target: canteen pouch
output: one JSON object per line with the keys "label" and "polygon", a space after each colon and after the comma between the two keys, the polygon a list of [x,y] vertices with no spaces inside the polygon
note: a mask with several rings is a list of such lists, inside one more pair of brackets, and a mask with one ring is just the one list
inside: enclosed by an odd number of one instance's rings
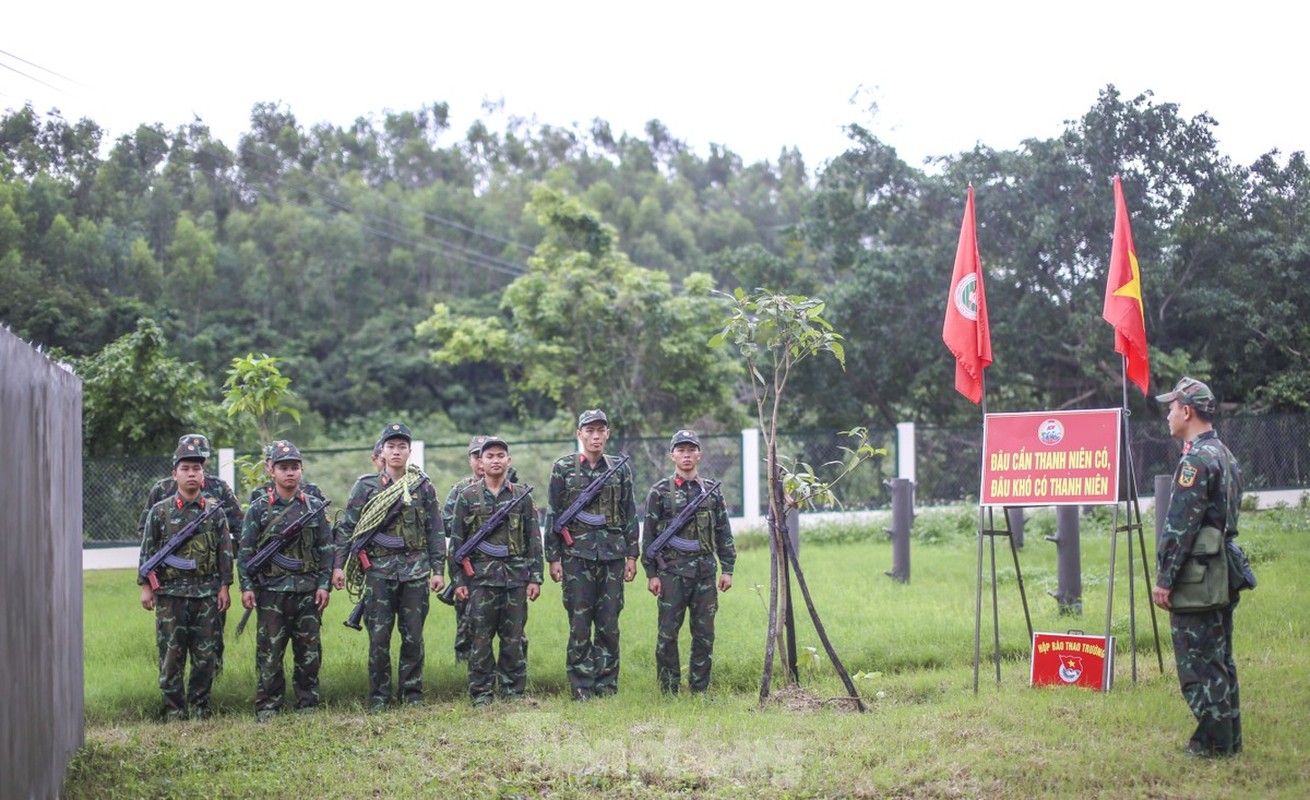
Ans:
{"label": "canteen pouch", "polygon": [[1214,527],[1206,526],[1201,528],[1195,536],[1190,553],[1180,568],[1170,595],[1170,611],[1178,613],[1197,613],[1224,608],[1230,604],[1228,560],[1223,532]]}
{"label": "canteen pouch", "polygon": [[1229,589],[1234,593],[1255,588],[1257,581],[1246,554],[1232,538],[1226,540],[1225,552],[1228,562]]}

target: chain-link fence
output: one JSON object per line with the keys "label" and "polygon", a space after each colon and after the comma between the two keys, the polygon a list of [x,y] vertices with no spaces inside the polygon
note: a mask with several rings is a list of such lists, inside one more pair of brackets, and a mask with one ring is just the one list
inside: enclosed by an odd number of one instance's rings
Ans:
{"label": "chain-link fence", "polygon": [[[1241,464],[1246,489],[1289,489],[1310,487],[1310,416],[1270,415],[1218,419],[1215,428]],[[85,541],[89,543],[137,543],[137,529],[148,489],[158,479],[169,474],[172,461],[166,457],[115,457],[84,459],[84,499]],[[916,494],[919,504],[944,504],[977,498],[980,484],[981,426],[953,427],[916,426]],[[839,484],[836,493],[843,508],[854,510],[887,507],[891,497],[885,481],[897,475],[896,430],[870,430],[870,443],[888,453],[861,466]],[[337,512],[344,506],[355,479],[372,470],[367,447],[304,450],[306,480],[318,484]],[[824,480],[832,479],[858,440],[824,431],[779,434],[779,457],[789,469],[802,461]],[[735,433],[702,435],[701,473],[723,482],[723,493],[733,516],[744,514],[742,437]],[[1162,419],[1131,425],[1132,455],[1139,493],[1150,494],[1154,474],[1172,474],[1180,451]],[[648,487],[673,471],[667,437],[611,438],[606,452],[631,454],[638,511],[642,512]],[[537,506],[544,510],[551,463],[577,446],[571,438],[510,442],[512,464],[519,480],[536,487]],[[426,442],[424,465],[442,500],[451,484],[468,474],[466,442]],[[760,514],[767,512],[766,470],[759,467]],[[237,496],[245,503],[253,486],[242,485],[238,474]],[[208,465],[214,472],[217,458]]]}

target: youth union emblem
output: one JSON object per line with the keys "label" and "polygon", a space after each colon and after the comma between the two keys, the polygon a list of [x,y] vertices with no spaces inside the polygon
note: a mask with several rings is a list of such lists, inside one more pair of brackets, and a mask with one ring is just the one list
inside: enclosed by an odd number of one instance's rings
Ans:
{"label": "youth union emblem", "polygon": [[1064,655],[1061,659],[1061,663],[1058,672],[1060,678],[1066,683],[1075,683],[1079,678],[1083,672],[1083,668],[1081,658],[1068,655]]}
{"label": "youth union emblem", "polygon": [[1051,446],[1057,444],[1063,439],[1064,433],[1064,426],[1058,419],[1049,419],[1044,421],[1039,425],[1038,436],[1040,442],[1046,445]]}
{"label": "youth union emblem", "polygon": [[953,297],[953,301],[956,309],[962,316],[971,321],[976,321],[978,314],[977,287],[977,274],[968,274],[956,286]]}

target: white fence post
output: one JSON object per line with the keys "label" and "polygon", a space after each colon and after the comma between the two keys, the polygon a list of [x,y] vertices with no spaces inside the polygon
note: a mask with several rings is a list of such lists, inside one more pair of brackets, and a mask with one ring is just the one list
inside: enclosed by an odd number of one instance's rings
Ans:
{"label": "white fence post", "polygon": [[235,448],[225,447],[218,448],[219,459],[218,464],[218,470],[219,478],[235,491],[239,491],[235,479]]}
{"label": "white fence post", "polygon": [[760,433],[758,429],[751,428],[741,430],[743,520],[748,523],[761,521],[760,508]]}
{"label": "white fence post", "polygon": [[411,443],[411,453],[408,463],[418,466],[420,470],[425,470],[425,442],[422,440],[413,440]]}

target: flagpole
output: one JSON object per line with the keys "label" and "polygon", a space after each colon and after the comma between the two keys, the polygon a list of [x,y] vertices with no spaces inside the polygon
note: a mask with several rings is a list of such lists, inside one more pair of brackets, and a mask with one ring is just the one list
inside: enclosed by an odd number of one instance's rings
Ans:
{"label": "flagpole", "polygon": [[[973,677],[973,690],[976,695],[979,687],[980,655],[981,606],[982,596],[982,575],[984,514],[980,496],[978,511],[976,578],[975,623]],[[985,432],[985,418],[987,412],[985,374],[985,369],[980,376],[981,391],[980,404]],[[983,461],[985,457],[985,448],[980,448],[980,476],[985,468]]]}

